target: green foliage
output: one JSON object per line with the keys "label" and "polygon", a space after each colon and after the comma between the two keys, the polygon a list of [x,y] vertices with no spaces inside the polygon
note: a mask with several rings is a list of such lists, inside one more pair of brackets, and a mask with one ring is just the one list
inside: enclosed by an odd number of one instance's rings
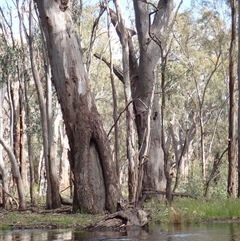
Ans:
{"label": "green foliage", "polygon": [[209,198],[217,200],[227,198],[227,191],[226,193],[227,185],[228,169],[228,165],[226,161],[219,167],[219,169],[216,173],[213,179],[210,183],[210,186],[208,196]]}
{"label": "green foliage", "polygon": [[[181,158],[183,164],[180,167],[180,179],[177,191],[186,192],[200,196],[203,195],[206,183],[212,170],[214,163],[226,148],[228,144],[227,135],[228,137],[228,69],[230,29],[227,23],[222,17],[222,15],[213,8],[209,8],[205,5],[197,10],[188,10],[179,14],[176,23],[173,28],[172,37],[171,48],[168,55],[168,61],[165,74],[166,78],[165,92],[166,102],[164,127],[165,129],[165,135],[168,139],[170,156],[174,157],[176,163],[178,163],[180,156],[176,156],[176,149],[180,154],[186,140],[187,150]],[[222,166],[226,158],[224,157],[216,173],[217,178],[210,182],[209,197],[225,197],[227,184],[226,179],[227,174],[226,169],[227,165]],[[203,163],[205,166],[205,178],[203,175]],[[175,143],[173,141],[173,136],[170,131],[174,131]],[[192,135],[188,135],[191,129],[193,130]]]}
{"label": "green foliage", "polygon": [[178,190],[179,191],[185,193],[191,194],[192,195],[201,196],[203,195],[204,187],[204,181],[202,177],[201,170],[199,163],[198,164],[196,159],[194,162],[193,160],[193,165],[191,169],[191,173],[188,178],[187,181],[182,180],[179,185]]}

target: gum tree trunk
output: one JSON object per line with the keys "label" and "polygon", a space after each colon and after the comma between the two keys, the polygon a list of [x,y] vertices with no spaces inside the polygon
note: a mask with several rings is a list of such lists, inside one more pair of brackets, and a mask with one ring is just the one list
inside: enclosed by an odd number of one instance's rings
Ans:
{"label": "gum tree trunk", "polygon": [[[154,5],[146,1],[133,0],[134,6],[137,33],[138,37],[139,51],[140,58],[136,54],[132,39],[136,32],[133,30],[125,28],[125,31],[128,36],[129,60],[129,67],[131,82],[131,91],[134,109],[136,126],[138,135],[139,153],[139,158],[137,167],[138,183],[136,198],[136,202],[141,201],[144,190],[165,191],[166,185],[166,180],[164,172],[164,161],[162,145],[161,124],[161,117],[157,85],[156,68],[161,57],[161,52],[166,44],[167,28],[173,2],[172,0],[159,0],[152,14],[149,11],[149,7]],[[115,27],[118,35],[122,44],[126,42],[122,33],[119,17],[111,8],[110,13],[112,23]],[[125,71],[119,71],[116,67],[113,70],[116,76],[125,84],[123,74]],[[130,183],[134,178],[134,171],[130,171]],[[110,65],[105,59],[101,58],[108,66]],[[148,22],[151,17],[153,19],[152,23]],[[94,55],[99,59],[99,55]]]}
{"label": "gum tree trunk", "polygon": [[91,213],[99,213],[107,210],[113,213],[116,209],[119,193],[118,181],[116,171],[116,164],[112,159],[110,150],[110,146],[99,115],[97,111],[94,99],[90,91],[89,82],[84,65],[82,53],[74,31],[72,21],[68,7],[68,1],[46,0],[36,0],[40,16],[42,26],[45,34],[52,71],[53,80],[61,107],[65,124],[70,147],[69,156],[70,165],[74,175],[74,188],[73,211],[80,210]]}
{"label": "gum tree trunk", "polygon": [[[165,33],[167,30],[169,18],[172,8],[172,0],[160,0],[156,6],[156,10],[152,12],[152,14],[149,13],[149,5],[147,2],[134,0],[134,5],[136,25],[137,30],[140,53],[138,72],[138,79],[133,84],[133,99],[142,101],[135,101],[136,120],[139,142],[139,146],[141,146],[139,157],[140,159],[141,171],[139,175],[142,180],[139,180],[139,197],[141,200],[142,191],[147,190],[158,190],[163,191],[166,187],[166,179],[164,173],[164,162],[161,138],[161,118],[158,94],[154,94],[154,98],[151,104],[151,98],[153,91],[156,93],[158,89],[154,90],[156,82],[156,77],[155,73],[158,62],[161,57],[161,52],[166,44]],[[150,139],[147,139],[145,133],[150,128]],[[151,108],[150,127],[149,126],[149,112]],[[143,156],[146,151],[148,152],[148,156]],[[151,24],[149,21],[151,17],[153,20]]]}

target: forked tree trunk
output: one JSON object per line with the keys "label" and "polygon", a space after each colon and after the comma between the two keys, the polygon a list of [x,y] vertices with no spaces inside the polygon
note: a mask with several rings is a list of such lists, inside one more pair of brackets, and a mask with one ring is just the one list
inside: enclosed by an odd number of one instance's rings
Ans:
{"label": "forked tree trunk", "polygon": [[[160,0],[152,16],[150,16],[149,9],[149,5],[153,6],[153,4],[143,1],[139,1],[135,0],[134,3],[136,26],[138,34],[138,39],[140,50],[140,57],[138,58],[135,53],[132,38],[136,33],[130,29],[124,29],[128,35],[129,59],[129,65],[131,80],[131,86],[132,96],[135,114],[135,120],[138,134],[139,150],[140,151],[139,156],[140,163],[137,168],[140,170],[138,180],[139,181],[137,195],[141,199],[143,189],[164,191],[166,186],[166,181],[164,173],[164,168],[163,153],[161,139],[161,125],[159,107],[159,99],[157,94],[153,93],[155,90],[156,77],[154,73],[158,62],[161,55],[160,51],[160,47],[164,47],[166,40],[163,36],[168,34],[163,34],[167,29],[169,17],[172,9],[172,0],[165,1]],[[122,43],[124,43],[124,37],[118,23],[119,19],[115,12],[110,9],[111,20]],[[121,71],[114,67],[114,72],[119,79],[124,83],[124,77]],[[151,25],[149,19],[153,16],[154,19]],[[104,59],[103,61],[109,66],[110,64]],[[149,137],[145,134],[150,130]],[[152,100],[152,94],[154,94],[154,99]],[[98,58],[98,55],[94,55]]]}
{"label": "forked tree trunk", "polygon": [[84,65],[82,53],[75,33],[67,1],[51,0],[36,0],[40,16],[41,22],[46,38],[51,66],[52,70],[53,80],[61,107],[68,137],[70,149],[69,156],[70,165],[74,175],[74,190],[73,211],[80,210],[91,213],[98,213],[107,210],[111,212],[116,210],[117,203],[119,196],[119,190],[116,169],[116,164],[111,157],[110,146],[99,115],[97,111],[94,99],[90,91],[89,82]]}

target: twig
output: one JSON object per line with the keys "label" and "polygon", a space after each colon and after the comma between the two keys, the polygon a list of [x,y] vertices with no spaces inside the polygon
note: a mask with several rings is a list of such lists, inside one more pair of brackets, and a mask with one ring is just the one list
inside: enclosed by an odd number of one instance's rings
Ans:
{"label": "twig", "polygon": [[126,110],[130,104],[134,101],[138,100],[139,101],[147,108],[146,104],[140,99],[134,99],[132,100],[127,104],[123,110],[124,111],[121,111],[118,117],[113,125],[110,129],[107,135],[108,136],[109,136],[112,130],[120,118],[121,116]]}
{"label": "twig", "polygon": [[67,191],[67,189],[72,187],[72,185],[69,185],[69,186],[60,191],[60,193],[64,192],[66,189]]}

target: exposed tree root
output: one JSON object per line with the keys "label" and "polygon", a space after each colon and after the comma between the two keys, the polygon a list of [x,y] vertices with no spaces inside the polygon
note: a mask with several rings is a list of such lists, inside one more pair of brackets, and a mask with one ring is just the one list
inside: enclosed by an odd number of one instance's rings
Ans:
{"label": "exposed tree root", "polygon": [[146,226],[149,222],[151,218],[150,217],[149,213],[143,210],[139,209],[140,210],[134,209],[130,209],[132,210],[119,211],[115,213],[107,215],[102,219],[94,224],[91,225],[86,228],[90,230],[96,230],[94,229],[101,230],[110,230],[108,229],[115,230],[124,229],[138,227],[140,228]]}

